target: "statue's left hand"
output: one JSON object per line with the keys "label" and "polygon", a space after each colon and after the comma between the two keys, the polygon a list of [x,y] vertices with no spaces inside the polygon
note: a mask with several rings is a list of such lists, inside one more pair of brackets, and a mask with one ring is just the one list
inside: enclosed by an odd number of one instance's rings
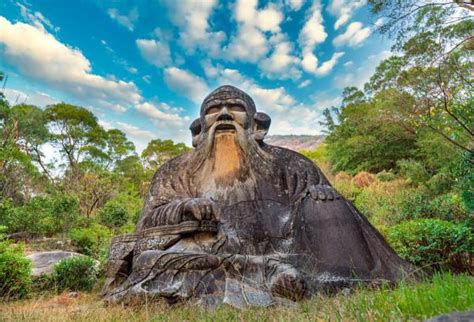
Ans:
{"label": "statue's left hand", "polygon": [[204,220],[218,220],[220,211],[217,204],[211,200],[207,198],[195,198],[185,201],[183,209],[184,214],[190,215],[199,221]]}

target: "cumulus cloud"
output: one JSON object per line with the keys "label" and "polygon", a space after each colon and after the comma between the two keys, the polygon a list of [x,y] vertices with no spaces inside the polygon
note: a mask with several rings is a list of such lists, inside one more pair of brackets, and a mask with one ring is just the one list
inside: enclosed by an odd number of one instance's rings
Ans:
{"label": "cumulus cloud", "polygon": [[234,7],[234,15],[235,19],[238,23],[237,32],[231,39],[229,44],[224,50],[227,58],[231,60],[237,60],[255,63],[266,55],[270,49],[270,44],[265,32],[269,32],[274,34],[280,32],[280,24],[283,20],[283,15],[275,4],[269,3],[264,9],[257,10],[257,0],[238,0]]}
{"label": "cumulus cloud", "polygon": [[339,29],[340,27],[348,22],[356,10],[366,4],[366,0],[331,0],[327,7],[328,12],[337,18],[336,23],[335,21],[334,29]]}
{"label": "cumulus cloud", "polygon": [[162,67],[171,64],[171,55],[169,47],[167,43],[163,41],[158,41],[154,39],[136,39],[137,48],[138,47],[143,58],[148,62],[158,67]]}
{"label": "cumulus cloud", "polygon": [[297,87],[301,89],[302,88],[304,88],[310,85],[311,84],[311,80],[308,79],[304,81],[299,84],[298,85]]}
{"label": "cumulus cloud", "polygon": [[32,23],[35,27],[41,30],[46,31],[45,26],[46,26],[50,29],[55,31],[56,32],[60,30],[60,28],[55,26],[46,18],[44,16],[41,12],[38,11],[34,12],[30,9],[24,5],[18,2],[16,4],[20,9],[21,16],[27,21]]}
{"label": "cumulus cloud", "polygon": [[[264,75],[270,78],[286,79],[290,78],[295,79],[299,78],[301,74],[300,70],[295,67],[301,62],[298,58],[292,54],[293,50],[293,46],[291,42],[285,39],[281,34],[273,36],[275,44],[274,48],[270,56],[262,60],[259,65],[260,70],[262,71]],[[280,38],[283,38],[281,41]]]}
{"label": "cumulus cloud", "polygon": [[286,0],[285,2],[292,10],[296,11],[300,10],[304,2],[304,0]]}
{"label": "cumulus cloud", "polygon": [[361,44],[365,39],[369,37],[372,31],[370,27],[364,27],[361,22],[354,22],[349,24],[345,32],[341,34],[334,38],[333,43],[336,46],[341,46],[346,45],[350,47],[354,47]]}
{"label": "cumulus cloud", "polygon": [[315,0],[309,10],[309,14],[305,23],[299,34],[298,40],[302,53],[301,65],[304,70],[317,76],[323,76],[328,74],[334,67],[337,63],[339,58],[345,53],[342,52],[335,52],[330,59],[320,64],[318,57],[314,53],[315,47],[319,44],[324,42],[328,35],[325,30],[323,23],[322,11],[320,0]]}
{"label": "cumulus cloud", "polygon": [[42,107],[49,105],[54,104],[59,102],[59,100],[45,93],[37,91],[32,91],[27,94],[20,90],[14,89],[10,89],[6,88],[4,92],[6,98],[12,105],[19,104],[30,104]]}
{"label": "cumulus cloud", "polygon": [[303,51],[306,52],[313,51],[316,45],[321,43],[325,41],[328,35],[325,31],[323,23],[323,19],[321,11],[321,5],[319,0],[315,0],[310,9],[309,8],[310,13],[301,31],[300,32],[298,40]]}
{"label": "cumulus cloud", "polygon": [[303,59],[301,63],[304,70],[317,76],[322,76],[326,75],[331,72],[334,67],[337,63],[340,57],[341,57],[345,54],[342,52],[338,52],[334,53],[330,59],[320,64],[318,58],[311,52],[307,52],[303,55]]}
{"label": "cumulus cloud", "polygon": [[138,111],[150,117],[151,118],[171,122],[181,122],[183,119],[178,113],[171,108],[168,104],[164,103],[155,104],[150,102],[145,102],[137,105],[136,108]]}
{"label": "cumulus cloud", "polygon": [[164,74],[164,79],[166,83],[172,90],[185,96],[194,102],[200,103],[209,90],[205,81],[201,78],[188,71],[174,67],[170,67],[165,69]]}
{"label": "cumulus cloud", "polygon": [[72,48],[60,42],[52,35],[37,27],[19,22],[13,23],[0,16],[0,43],[3,47],[0,51],[0,55],[4,61],[16,67],[26,76],[47,84],[55,88],[74,95],[80,99],[105,101],[122,105],[133,105],[139,102],[142,98],[139,91],[133,82],[128,82],[107,78],[92,73],[91,63],[78,49]]}
{"label": "cumulus cloud", "polygon": [[135,22],[137,21],[139,16],[138,11],[136,7],[135,7],[130,10],[128,14],[122,15],[119,13],[118,9],[112,8],[110,8],[107,12],[110,18],[114,20],[121,25],[127,28],[128,30],[133,31]]}
{"label": "cumulus cloud", "polygon": [[164,0],[163,2],[166,4],[171,20],[179,29],[179,38],[183,47],[189,51],[192,52],[198,48],[205,51],[211,56],[215,56],[219,54],[221,49],[221,44],[226,38],[224,31],[212,31],[209,23],[211,15],[218,2],[217,0],[188,0],[185,5],[182,2],[173,0]]}

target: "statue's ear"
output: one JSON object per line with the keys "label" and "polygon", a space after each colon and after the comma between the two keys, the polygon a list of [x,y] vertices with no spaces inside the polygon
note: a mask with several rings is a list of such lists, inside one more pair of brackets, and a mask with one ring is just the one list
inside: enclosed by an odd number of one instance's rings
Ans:
{"label": "statue's ear", "polygon": [[271,119],[267,114],[260,112],[258,112],[254,114],[254,126],[253,135],[256,141],[262,141],[267,133],[269,129],[271,123]]}
{"label": "statue's ear", "polygon": [[198,144],[201,132],[201,125],[200,118],[196,119],[191,123],[191,124],[189,128],[191,132],[192,136],[192,143],[193,147],[196,147]]}

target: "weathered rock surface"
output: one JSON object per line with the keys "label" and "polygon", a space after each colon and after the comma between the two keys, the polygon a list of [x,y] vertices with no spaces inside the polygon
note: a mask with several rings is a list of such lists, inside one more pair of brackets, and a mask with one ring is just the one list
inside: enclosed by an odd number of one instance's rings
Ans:
{"label": "weathered rock surface", "polygon": [[474,311],[470,311],[466,312],[454,312],[435,316],[425,321],[426,322],[470,322],[474,321]]}
{"label": "weathered rock surface", "polygon": [[53,251],[37,252],[29,254],[30,255],[25,256],[32,261],[32,276],[37,277],[53,273],[54,265],[61,260],[65,258],[76,256],[85,256],[79,253],[59,250],[55,250]]}
{"label": "weathered rock surface", "polygon": [[135,297],[162,297],[172,302],[191,299],[205,306],[213,306],[225,303],[236,307],[265,306],[301,300],[321,291],[332,292],[364,283],[375,284],[395,282],[411,273],[413,267],[397,256],[380,234],[356,208],[333,188],[320,170],[309,160],[296,152],[267,144],[263,141],[271,122],[269,115],[258,112],[252,99],[245,93],[231,86],[223,86],[210,94],[202,104],[200,118],[190,125],[195,149],[165,163],[155,174],[135,233],[114,238],[110,251],[104,292],[108,301],[126,301]]}

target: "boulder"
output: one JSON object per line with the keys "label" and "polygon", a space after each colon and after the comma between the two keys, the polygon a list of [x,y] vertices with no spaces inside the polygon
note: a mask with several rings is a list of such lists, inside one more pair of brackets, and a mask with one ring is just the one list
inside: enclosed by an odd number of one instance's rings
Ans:
{"label": "boulder", "polygon": [[61,260],[65,258],[76,256],[85,256],[79,253],[59,250],[55,250],[51,251],[47,251],[39,252],[32,253],[27,256],[26,257],[32,261],[32,277],[38,277],[49,274],[53,273],[54,265]]}

